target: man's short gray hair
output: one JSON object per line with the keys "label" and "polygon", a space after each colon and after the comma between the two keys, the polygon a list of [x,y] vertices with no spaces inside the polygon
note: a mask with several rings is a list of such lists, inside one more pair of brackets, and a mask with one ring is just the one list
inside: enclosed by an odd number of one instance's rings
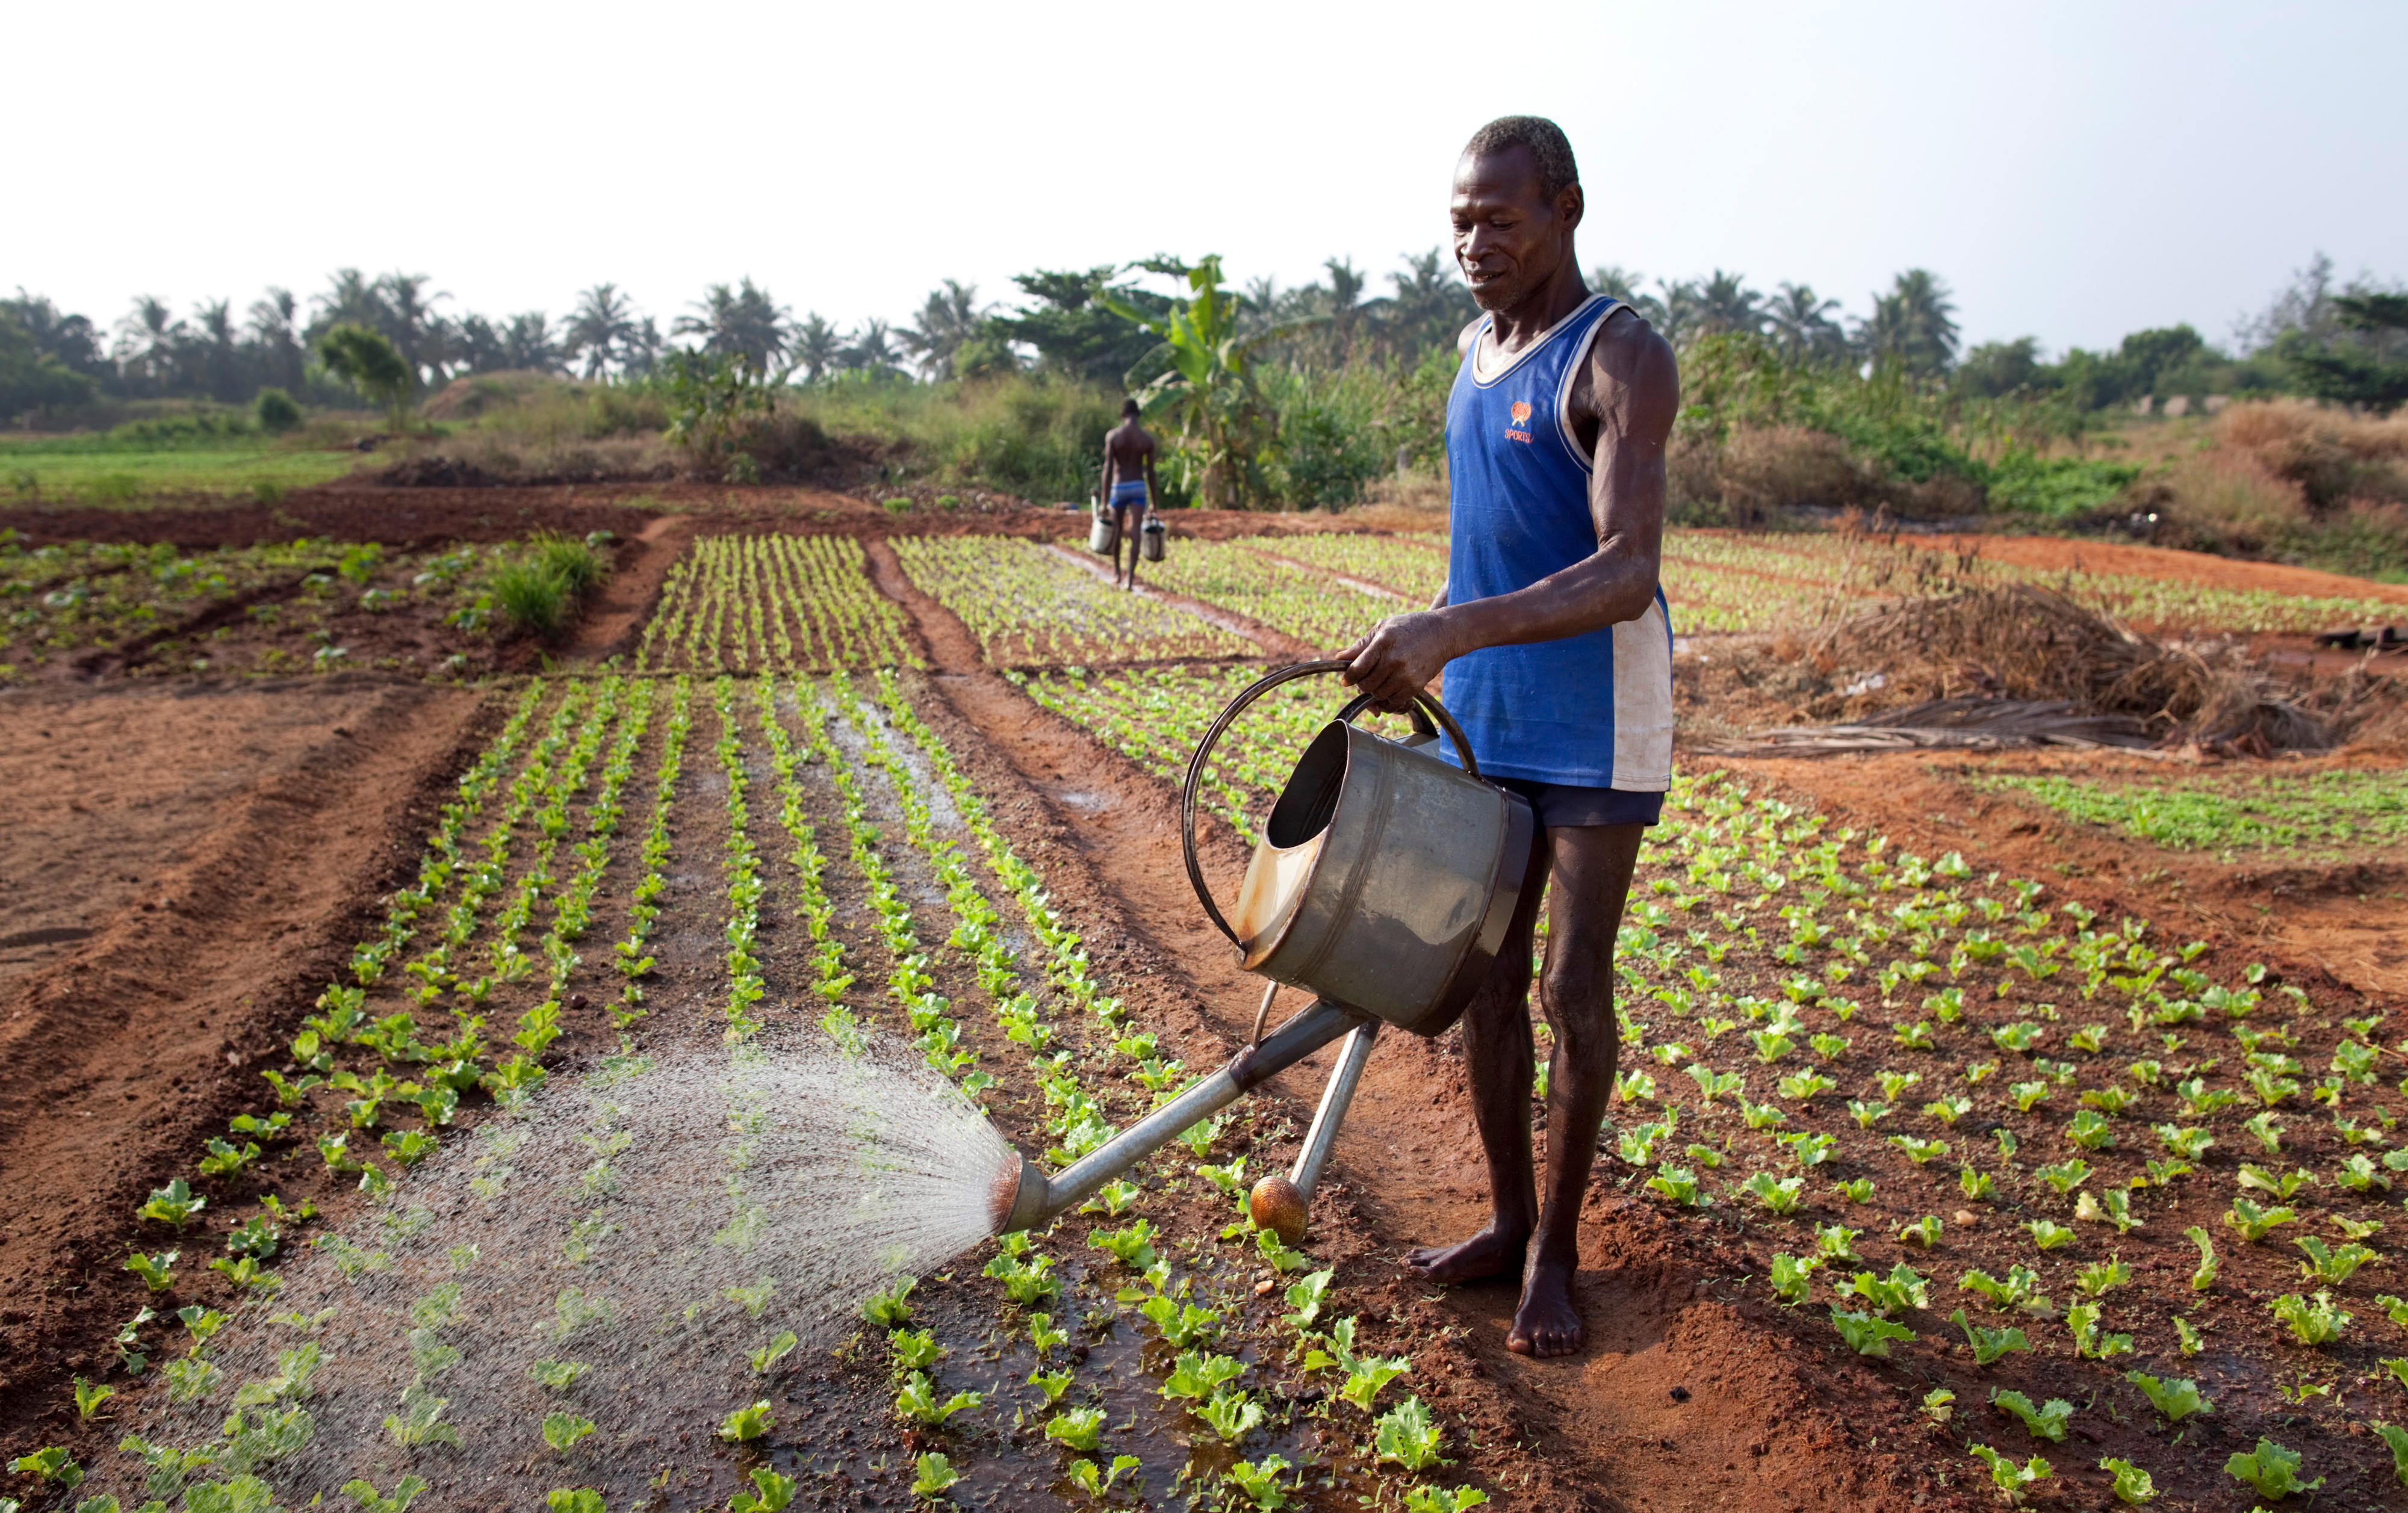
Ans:
{"label": "man's short gray hair", "polygon": [[1528,150],[1534,161],[1541,197],[1552,200],[1564,188],[1580,182],[1571,146],[1560,127],[1549,119],[1532,116],[1506,116],[1490,121],[1472,136],[1465,150],[1466,156],[1493,156],[1518,145]]}

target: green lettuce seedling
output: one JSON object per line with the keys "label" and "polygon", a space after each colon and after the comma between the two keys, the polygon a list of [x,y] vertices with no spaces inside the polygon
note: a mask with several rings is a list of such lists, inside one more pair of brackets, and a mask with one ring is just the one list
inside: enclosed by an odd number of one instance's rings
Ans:
{"label": "green lettuce seedling", "polygon": [[2026,1395],[2018,1392],[1993,1389],[1989,1402],[2017,1417],[2034,1437],[2053,1443],[2062,1442],[2066,1437],[2073,1411],[2072,1406],[2064,1399],[2053,1399],[2036,1408]]}
{"label": "green lettuce seedling", "polygon": [[1902,1262],[1895,1264],[1886,1279],[1879,1279],[1870,1271],[1856,1272],[1853,1277],[1834,1285],[1834,1292],[1853,1294],[1864,1300],[1878,1313],[1886,1316],[1913,1307],[1928,1306],[1928,1281]]}
{"label": "green lettuce seedling", "polygon": [[[932,1330],[910,1331],[897,1330],[890,1333],[888,1338],[896,1366],[904,1372],[922,1371],[936,1364],[947,1352],[936,1339]],[[789,1331],[780,1338],[791,1349],[794,1337]]]}
{"label": "green lettuce seedling", "polygon": [[2053,1475],[2053,1467],[2046,1460],[2037,1454],[2022,1464],[1985,1445],[1975,1444],[1968,1447],[1969,1453],[1981,1460],[1989,1470],[1994,1485],[2011,1506],[2021,1506],[2033,1484]]}
{"label": "green lettuce seedling", "polygon": [[2294,1242],[2309,1258],[2309,1262],[2300,1265],[2302,1277],[2337,1285],[2344,1282],[2363,1263],[2379,1259],[2378,1252],[2354,1242],[2345,1243],[2336,1249],[2329,1248],[2321,1239],[2312,1235],[2295,1238]]}
{"label": "green lettuce seedling", "polygon": [[910,1322],[911,1311],[907,1299],[916,1284],[917,1277],[906,1276],[899,1277],[886,1289],[871,1293],[863,1304],[864,1316],[869,1322],[893,1330]]}
{"label": "green lettuce seedling", "polygon": [[2229,1475],[2257,1490],[2260,1494],[2271,1499],[2280,1499],[2299,1491],[2313,1491],[2322,1486],[2326,1478],[2321,1477],[2311,1482],[2301,1482],[2298,1477],[2302,1459],[2300,1453],[2286,1449],[2261,1436],[2252,1453],[2235,1453],[2228,1459],[2225,1469]]}
{"label": "green lettuce seedling", "polygon": [[1028,1315],[1033,1348],[1036,1354],[1042,1360],[1051,1349],[1067,1344],[1068,1337],[1068,1332],[1052,1328],[1052,1315],[1041,1312],[1033,1312]]}
{"label": "green lettuce seedling", "polygon": [[1949,1389],[1942,1387],[1926,1392],[1921,1401],[1921,1410],[1934,1424],[1945,1425],[1953,1415],[1953,1406],[1956,1395]]}
{"label": "green lettuce seedling", "polygon": [[415,1383],[402,1392],[400,1402],[401,1413],[385,1417],[383,1426],[398,1445],[407,1449],[440,1444],[457,1448],[461,1442],[457,1429],[439,1420],[450,1400],[435,1395],[430,1389]]}
{"label": "green lettuce seedling", "polygon": [[1163,1340],[1175,1350],[1211,1337],[1216,1334],[1220,1316],[1218,1311],[1183,1304],[1168,1296],[1157,1294],[1140,1304],[1140,1313],[1155,1325]]}
{"label": "green lettuce seedling", "polygon": [[608,1513],[606,1504],[598,1492],[591,1488],[553,1489],[546,1494],[546,1506],[550,1513]]}
{"label": "green lettuce seedling", "polygon": [[2075,1285],[2086,1297],[2099,1298],[2116,1287],[2128,1284],[2132,1280],[2133,1274],[2128,1264],[2122,1262],[2119,1255],[2110,1261],[2090,1263],[2075,1277]]}
{"label": "green lettuce seedling", "polygon": [[1967,1165],[1960,1168],[1959,1181],[1960,1192],[1969,1201],[1985,1201],[1990,1198],[1994,1186],[1994,1177]]}
{"label": "green lettuce seedling", "polygon": [[[793,1479],[766,1467],[752,1469],[748,1475],[755,1490],[750,1492],[739,1491],[731,1497],[730,1513],[779,1513],[792,1502],[797,1485]],[[919,1458],[924,1480],[926,1473],[925,1463],[933,1460],[940,1463],[945,1460],[941,1455],[924,1455]],[[914,1492],[921,1492],[919,1484],[915,1482]]]}
{"label": "green lettuce seedling", "polygon": [[[763,1437],[776,1426],[768,1400],[758,1400],[727,1415],[717,1431],[717,1436],[734,1443],[747,1442]],[[914,1377],[924,1398],[926,1384],[924,1377]],[[902,1407],[902,1401],[898,1398],[898,1412]]]}
{"label": "green lettuce seedling", "polygon": [[1771,1260],[1770,1281],[1775,1292],[1785,1304],[1793,1306],[1809,1300],[1813,1273],[1824,1263],[1823,1256],[1812,1256],[1802,1259],[1785,1254],[1776,1254]]}
{"label": "green lettuce seedling", "polygon": [[2238,1182],[2243,1188],[2265,1192],[2280,1200],[2286,1200],[2303,1188],[2315,1186],[2314,1175],[2302,1167],[2280,1177],[2255,1163],[2243,1163],[2239,1170]]}
{"label": "green lettuce seedling", "polygon": [[753,1374],[766,1376],[782,1360],[797,1347],[798,1339],[794,1331],[783,1331],[767,1346],[751,1352],[748,1358]]}
{"label": "green lettuce seedling", "polygon": [[595,1425],[592,1420],[561,1411],[555,1411],[546,1414],[541,1421],[541,1433],[546,1443],[555,1450],[565,1453],[579,1440],[595,1431]]}
{"label": "green lettuce seedling", "polygon": [[179,1231],[196,1215],[207,1207],[207,1199],[193,1193],[185,1178],[176,1178],[162,1189],[151,1191],[147,1202],[137,1210],[137,1218],[167,1223]]}
{"label": "green lettuce seedling", "polygon": [[1901,1228],[1898,1236],[1900,1242],[1918,1245],[1928,1249],[1936,1245],[1943,1228],[1942,1220],[1935,1215],[1926,1215],[1921,1219]]}
{"label": "green lettuce seedling", "polygon": [[1264,1420],[1264,1409],[1244,1392],[1233,1392],[1217,1395],[1196,1410],[1197,1415],[1226,1443],[1234,1444]]}
{"label": "green lettuce seedling", "polygon": [[2087,1162],[2077,1156],[2061,1163],[2042,1166],[2035,1169],[2037,1175],[2049,1184],[2057,1193],[2064,1194],[2080,1186],[2091,1174],[2092,1169]]}
{"label": "green lettuce seedling", "polygon": [[344,1484],[339,1491],[353,1499],[361,1513],[405,1513],[416,1497],[427,1490],[430,1484],[423,1477],[410,1475],[401,1477],[389,1495],[380,1495],[372,1483],[363,1478],[355,1478]]}
{"label": "green lettuce seedling", "polygon": [[1776,1179],[1767,1173],[1757,1172],[1737,1190],[1754,1196],[1774,1216],[1784,1216],[1798,1209],[1802,1203],[1803,1178],[1797,1177]]}
{"label": "green lettuce seedling", "polygon": [[2097,1304],[2086,1302],[2070,1305],[2066,1316],[2066,1321],[2074,1340],[2077,1356],[2087,1359],[2104,1360],[2119,1354],[2129,1353],[2134,1346],[2129,1334],[2100,1334],[2098,1325],[2101,1310]]}
{"label": "green lettuce seedling", "polygon": [[2408,1487],[2408,1429],[2379,1421],[2371,1425],[2385,1442],[2394,1457],[2396,1479],[2404,1487]]}
{"label": "green lettuce seedling", "polygon": [[1914,1339],[1914,1334],[1905,1327],[1872,1313],[1849,1313],[1834,1309],[1831,1314],[1832,1321],[1843,1339],[1856,1353],[1886,1358],[1890,1342]]}
{"label": "green lettuce seedling", "polygon": [[2127,1374],[2126,1379],[2140,1390],[2169,1425],[2178,1423],[2187,1416],[2211,1412],[2214,1403],[2200,1393],[2196,1382],[2186,1378],[2159,1378],[2136,1370]]}
{"label": "green lettuce seedling", "polygon": [[2077,1239],[2077,1233],[2071,1228],[2059,1225],[2052,1220],[2042,1218],[2028,1222],[2025,1226],[2039,1249],[2045,1251],[2071,1245]]}
{"label": "green lettuce seedling", "polygon": [[2291,1328],[2296,1338],[2303,1345],[2315,1346],[2329,1343],[2338,1338],[2353,1316],[2334,1305],[2329,1292],[2318,1291],[2312,1301],[2298,1294],[2286,1294],[2272,1305],[2273,1314]]}
{"label": "green lettuce seedling", "polygon": [[1033,1370],[1025,1384],[1039,1387],[1043,1394],[1044,1406],[1052,1407],[1075,1378],[1068,1371],[1047,1373],[1040,1369]]}
{"label": "green lettuce seedling", "polygon": [[1379,1419],[1374,1434],[1375,1462],[1395,1461],[1410,1473],[1418,1473],[1439,1460],[1443,1434],[1442,1427],[1433,1420],[1418,1397],[1410,1397]]}
{"label": "green lettuce seedling", "polygon": [[1859,1178],[1833,1183],[1834,1191],[1849,1203],[1863,1204],[1870,1201],[1875,1186],[1873,1179],[1867,1178]]}
{"label": "green lettuce seedling", "polygon": [[2023,1331],[2018,1327],[1997,1329],[1974,1324],[1961,1306],[1951,1313],[1950,1320],[1963,1332],[1978,1365],[1992,1364],[2006,1353],[2029,1350],[2030,1346]]}
{"label": "green lettuce seedling", "polygon": [[1283,1295],[1292,1311],[1282,1318],[1290,1328],[1302,1332],[1317,1320],[1325,1294],[1334,1275],[1334,1268],[1325,1268],[1305,1276],[1287,1285]]}
{"label": "green lettuce seedling", "polygon": [[936,1396],[934,1385],[924,1372],[913,1370],[894,1402],[896,1417],[932,1427],[941,1426],[955,1414],[978,1409],[983,1404],[983,1393],[970,1392],[956,1392],[939,1403]]}
{"label": "green lettuce seedling", "polygon": [[548,1360],[536,1361],[528,1369],[528,1376],[547,1388],[556,1391],[563,1391],[571,1387],[579,1377],[590,1368],[583,1363]]}
{"label": "green lettuce seedling", "polygon": [[1242,1363],[1233,1357],[1207,1352],[1182,1352],[1177,1358],[1174,1370],[1168,1376],[1159,1391],[1166,1398],[1182,1398],[1201,1402],[1216,1394],[1224,1384],[1236,1378],[1244,1369]]}
{"label": "green lettuce seedling", "polygon": [[1046,1437],[1078,1452],[1091,1452],[1097,1448],[1105,1417],[1101,1408],[1082,1407],[1057,1414],[1049,1420],[1045,1428]]}
{"label": "green lettuce seedling", "polygon": [[1148,1221],[1141,1219],[1120,1230],[1094,1232],[1089,1238],[1090,1247],[1107,1251],[1124,1265],[1133,1270],[1141,1271],[1154,1264],[1156,1258],[1152,1242],[1158,1234]]}
{"label": "green lettuce seedling", "polygon": [[149,1291],[155,1293],[169,1290],[173,1280],[170,1269],[179,1258],[179,1251],[172,1249],[156,1255],[135,1251],[123,1263],[123,1269],[134,1272],[143,1279]]}
{"label": "green lettuce seedling", "polygon": [[2141,1506],[2153,1500],[2157,1494],[2150,1474],[2128,1461],[2112,1457],[2100,1460],[2099,1469],[2109,1472],[2113,1479],[2111,1490],[2118,1500],[2129,1506]]}

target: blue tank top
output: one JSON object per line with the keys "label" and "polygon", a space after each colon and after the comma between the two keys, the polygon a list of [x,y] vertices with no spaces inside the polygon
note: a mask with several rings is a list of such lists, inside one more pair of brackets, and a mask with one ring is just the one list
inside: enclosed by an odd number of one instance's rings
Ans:
{"label": "blue tank top", "polygon": [[[1457,605],[1522,590],[1596,553],[1598,542],[1588,497],[1592,461],[1578,447],[1568,410],[1572,379],[1597,332],[1618,303],[1598,293],[1492,373],[1481,374],[1479,357],[1493,322],[1484,318],[1450,395],[1445,433],[1451,481],[1448,603]],[[1483,775],[1639,792],[1664,792],[1670,785],[1671,758],[1670,630],[1661,587],[1641,617],[1555,641],[1483,649],[1451,662],[1443,673],[1443,703],[1464,728]]]}

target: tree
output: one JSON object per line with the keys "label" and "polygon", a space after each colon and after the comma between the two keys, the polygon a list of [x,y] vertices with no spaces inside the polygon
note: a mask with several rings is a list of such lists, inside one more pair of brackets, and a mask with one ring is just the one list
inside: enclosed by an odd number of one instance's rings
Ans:
{"label": "tree", "polygon": [[583,377],[590,382],[602,377],[636,332],[632,302],[610,283],[600,283],[583,292],[565,326],[560,342],[562,359],[571,361],[583,355]]}
{"label": "tree", "polygon": [[1219,256],[1211,254],[1192,267],[1166,257],[1140,264],[1151,271],[1184,279],[1190,293],[1160,317],[1153,317],[1108,289],[1099,296],[1108,307],[1159,337],[1159,345],[1127,375],[1132,387],[1150,373],[1136,396],[1146,413],[1175,425],[1174,443],[1195,477],[1198,493],[1210,507],[1241,507],[1259,490],[1258,459],[1268,440],[1272,415],[1254,389],[1249,369],[1255,350],[1304,328],[1309,322],[1286,322],[1240,336],[1238,324],[1244,299],[1223,286]]}
{"label": "tree", "polygon": [[692,307],[698,314],[679,317],[672,325],[672,335],[701,336],[701,350],[711,355],[738,358],[762,373],[770,372],[790,345],[790,311],[776,304],[767,290],[756,286],[747,276],[734,291],[724,284],[710,285],[705,298]]}
{"label": "tree", "polygon": [[1804,363],[1831,363],[1843,361],[1848,351],[1843,329],[1830,316],[1842,305],[1838,299],[1819,297],[1811,286],[1785,282],[1779,285],[1766,313],[1777,347],[1789,361]]}
{"label": "tree", "polygon": [[396,271],[383,276],[376,284],[384,316],[380,327],[410,369],[413,387],[430,374],[438,381],[443,376],[442,349],[445,344],[441,321],[433,313],[432,305],[450,296],[443,293],[426,294],[423,291],[429,280],[425,275],[407,275]]}
{"label": "tree", "polygon": [[241,361],[229,300],[204,302],[194,307],[194,320],[198,329],[194,343],[201,382],[211,398],[227,404],[241,399],[245,388],[240,369]]}
{"label": "tree", "polygon": [[1478,315],[1478,307],[1444,249],[1433,248],[1423,253],[1402,255],[1404,270],[1388,275],[1394,292],[1387,303],[1385,318],[1393,350],[1410,362],[1426,348],[1453,345],[1464,326]]}
{"label": "tree", "polygon": [[555,374],[565,370],[565,359],[561,345],[551,329],[547,315],[541,311],[527,311],[512,317],[500,334],[501,355],[507,368]]}
{"label": "tree", "polygon": [[2386,414],[2408,401],[2408,295],[2390,292],[2365,291],[2340,295],[2331,300],[2341,323],[2358,335],[2358,340],[2315,343],[2297,332],[2276,349],[2297,373],[2300,388],[2312,396]]}
{"label": "tree", "polygon": [[1762,333],[1767,321],[1762,294],[1746,287],[1742,275],[1727,273],[1717,268],[1702,285],[1695,286],[1696,312],[1690,330],[1697,335]]}
{"label": "tree", "polygon": [[303,384],[305,360],[294,324],[296,300],[291,292],[271,286],[261,299],[253,302],[248,311],[247,330],[270,383],[289,391],[298,390]]}
{"label": "tree", "polygon": [[56,359],[63,366],[96,380],[107,381],[116,377],[93,321],[82,315],[63,315],[49,298],[30,295],[21,285],[14,300],[0,300],[0,315],[14,320],[34,344],[37,352]]}
{"label": "tree", "polygon": [[[1039,270],[1015,277],[1013,280],[1031,302],[1013,314],[989,317],[986,328],[1004,341],[1020,343],[1036,350],[1045,369],[1101,385],[1116,385],[1157,343],[1138,321],[1121,315],[1101,295],[1120,269],[1107,265],[1085,270]],[[1111,289],[1116,302],[1152,318],[1167,314],[1171,302],[1164,296],[1124,284]]]}
{"label": "tree", "polygon": [[389,408],[394,430],[404,429],[408,402],[416,383],[416,375],[389,338],[362,325],[347,322],[335,325],[317,339],[317,350],[327,370]]}
{"label": "tree", "polygon": [[847,370],[875,377],[901,377],[901,357],[894,344],[891,326],[882,320],[873,318],[865,321],[843,349],[842,363]]}
{"label": "tree", "polygon": [[796,365],[804,373],[806,383],[817,382],[842,365],[844,339],[838,328],[813,310],[793,327],[789,350]]}
{"label": "tree", "polygon": [[2009,342],[1989,342],[1967,351],[1951,378],[1956,391],[1970,397],[1990,399],[2006,397],[2018,392],[2054,386],[2057,377],[2047,372],[2039,360],[2037,337],[2027,336]]}
{"label": "tree", "polygon": [[1893,362],[1914,377],[1937,377],[1954,363],[1958,343],[1952,293],[1944,283],[1928,270],[1915,267],[1897,275],[1890,293],[1874,295],[1873,316],[1859,324],[1856,342],[1874,363]]}
{"label": "tree", "polygon": [[28,410],[76,406],[91,399],[96,388],[93,378],[72,368],[52,352],[43,350],[40,343],[16,313],[28,300],[21,289],[18,302],[0,302],[0,421],[11,420]]}
{"label": "tree", "polygon": [[129,385],[148,392],[162,392],[172,386],[177,374],[179,349],[186,334],[182,322],[174,320],[165,301],[154,295],[137,295],[133,308],[119,323],[119,339],[114,353],[118,366]]}
{"label": "tree", "polygon": [[330,276],[328,292],[314,298],[315,310],[306,335],[312,345],[327,331],[337,324],[349,323],[380,331],[390,319],[377,280],[370,279],[357,268],[343,268]]}
{"label": "tree", "polygon": [[914,322],[896,332],[897,338],[926,378],[936,379],[952,376],[953,355],[976,335],[985,313],[975,302],[976,287],[949,278],[928,295]]}

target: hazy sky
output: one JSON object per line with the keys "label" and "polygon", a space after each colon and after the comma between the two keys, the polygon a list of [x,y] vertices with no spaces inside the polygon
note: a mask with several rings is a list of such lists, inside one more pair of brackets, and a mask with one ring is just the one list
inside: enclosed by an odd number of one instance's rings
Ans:
{"label": "hazy sky", "polygon": [[945,276],[1008,298],[1014,271],[1220,250],[1233,278],[1312,278],[1323,257],[1349,254],[1383,287],[1399,253],[1440,243],[1451,164],[1471,129],[1502,112],[1551,114],[1570,132],[1591,201],[1581,257],[1672,277],[1735,269],[1759,287],[1803,280],[1858,312],[1897,269],[1926,264],[1954,285],[1970,340],[2036,334],[2051,350],[2186,320],[2217,340],[2321,248],[2345,274],[2408,275],[2408,130],[2396,69],[2408,50],[2408,6],[2389,5],[1556,5],[1211,6],[423,3],[399,9],[254,4],[29,7],[11,12],[0,278],[112,323],[138,293],[249,302],[268,283],[312,294],[337,265],[429,273],[452,311],[563,310],[584,285],[613,279],[666,323],[710,282],[752,275],[797,313],[901,319]]}

